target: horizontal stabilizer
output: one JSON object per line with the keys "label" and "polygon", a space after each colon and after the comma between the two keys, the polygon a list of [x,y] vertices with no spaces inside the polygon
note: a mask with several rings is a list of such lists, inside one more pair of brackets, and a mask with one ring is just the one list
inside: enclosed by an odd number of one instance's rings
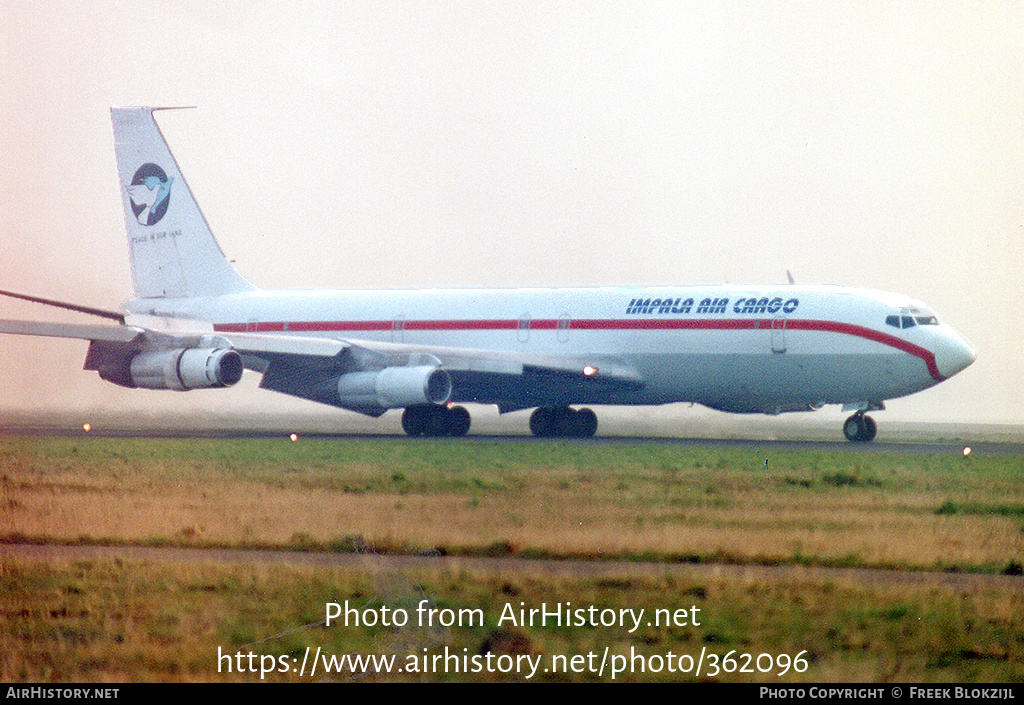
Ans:
{"label": "horizontal stabilizer", "polygon": [[40,297],[32,296],[4,290],[0,290],[0,295],[64,309],[119,321],[119,322],[124,323],[124,314],[118,312],[101,309]]}
{"label": "horizontal stabilizer", "polygon": [[135,327],[91,324],[73,324],[42,322],[18,320],[0,320],[0,333],[50,337],[57,337],[101,341],[128,343],[137,339],[144,331]]}
{"label": "horizontal stabilizer", "polygon": [[324,357],[335,357],[350,346],[339,340],[321,338],[240,333],[218,334],[214,336],[201,330],[190,330],[183,327],[176,330],[122,325],[67,324],[63,323],[0,319],[0,333],[50,337],[58,337],[118,343],[131,343],[143,336],[166,347],[179,342],[185,345],[192,345],[206,337],[215,337],[224,341],[239,352],[255,355],[286,355]]}

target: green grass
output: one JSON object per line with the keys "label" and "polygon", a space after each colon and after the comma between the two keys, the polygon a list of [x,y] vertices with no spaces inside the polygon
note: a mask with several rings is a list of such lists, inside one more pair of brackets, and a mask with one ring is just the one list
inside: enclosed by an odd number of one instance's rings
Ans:
{"label": "green grass", "polygon": [[[43,563],[7,558],[0,565],[0,678],[7,682],[180,681],[261,681],[260,673],[228,671],[217,653],[251,652],[276,660],[284,655],[299,661],[307,648],[329,654],[362,653],[394,654],[401,659],[438,653],[477,654],[499,628],[512,633],[516,641],[495,653],[531,653],[549,667],[553,658],[598,654],[656,656],[713,654],[804,655],[806,671],[747,673],[703,670],[702,680],[792,682],[904,681],[927,682],[1006,682],[1024,679],[1024,597],[1018,590],[993,588],[965,592],[933,587],[860,587],[828,581],[696,580],[673,578],[549,578],[523,571],[491,576],[469,573],[393,571],[380,556],[380,573],[353,574],[342,570],[241,565],[159,565],[112,560]],[[430,629],[411,623],[400,629],[323,623],[327,602],[349,602],[360,609],[405,609],[410,616],[423,597],[455,613],[479,610],[485,621]],[[603,610],[644,609],[648,619],[634,632],[617,627],[546,624],[525,625],[497,624],[506,605],[531,608],[565,602]],[[524,680],[523,674],[440,674],[386,673],[358,677],[377,681]],[[585,668],[579,672],[540,672],[534,679],[544,681],[610,681],[610,673]],[[619,681],[694,681],[694,673],[641,672],[637,668],[617,675]],[[687,619],[674,626],[646,624],[655,610],[684,611]],[[320,679],[274,671],[265,674],[263,680],[297,682]],[[351,671],[326,676],[336,681],[355,678]]]}
{"label": "green grass", "polygon": [[[439,492],[518,488],[533,474],[558,473],[579,481],[609,482],[627,498],[657,501],[666,495],[654,489],[683,490],[687,496],[729,488],[722,481],[757,483],[760,487],[825,492],[846,488],[957,493],[980,491],[996,497],[1007,491],[1020,498],[1024,463],[1014,456],[987,456],[826,453],[815,451],[770,451],[719,448],[711,449],[659,444],[503,443],[387,439],[378,441],[305,438],[296,444],[283,439],[144,439],[4,437],[0,439],[0,464],[9,483],[11,470],[24,470],[44,478],[74,471],[88,478],[134,479],[142,472],[148,482],[224,479],[306,489]],[[103,491],[81,482],[79,491]],[[1015,514],[1024,512],[1022,501]]]}

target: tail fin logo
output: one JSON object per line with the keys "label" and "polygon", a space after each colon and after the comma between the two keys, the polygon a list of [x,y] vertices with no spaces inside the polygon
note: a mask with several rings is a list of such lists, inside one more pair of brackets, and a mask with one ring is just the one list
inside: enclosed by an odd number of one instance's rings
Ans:
{"label": "tail fin logo", "polygon": [[129,197],[133,214],[142,226],[153,226],[162,219],[166,212],[169,204],[170,192],[173,178],[169,178],[159,166],[151,163],[145,163],[135,173],[130,186],[126,187]]}

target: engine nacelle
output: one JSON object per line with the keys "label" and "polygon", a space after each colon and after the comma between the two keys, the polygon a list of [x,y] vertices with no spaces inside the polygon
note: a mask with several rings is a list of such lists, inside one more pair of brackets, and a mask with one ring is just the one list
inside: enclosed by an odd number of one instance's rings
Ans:
{"label": "engine nacelle", "polygon": [[130,361],[130,375],[133,386],[152,389],[186,390],[203,388],[232,386],[240,380],[244,369],[240,353],[230,349],[187,348],[138,353]]}
{"label": "engine nacelle", "polygon": [[452,393],[452,382],[449,374],[438,366],[390,366],[379,371],[354,372],[341,375],[337,384],[341,406],[356,409],[380,408],[385,409],[400,408],[424,403],[443,404],[450,400]]}

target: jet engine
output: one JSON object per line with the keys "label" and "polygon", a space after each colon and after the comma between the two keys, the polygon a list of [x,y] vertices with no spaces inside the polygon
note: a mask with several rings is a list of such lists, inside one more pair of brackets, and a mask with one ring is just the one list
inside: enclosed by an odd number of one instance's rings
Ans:
{"label": "jet engine", "polygon": [[137,353],[130,361],[129,370],[132,385],[139,388],[184,390],[203,388],[232,386],[240,380],[244,367],[240,354],[232,349],[187,348]]}
{"label": "jet engine", "polygon": [[425,365],[421,366],[402,366],[388,367],[378,371],[352,372],[341,375],[337,384],[341,407],[357,409],[380,408],[384,409],[401,408],[424,403],[443,404],[449,401],[452,393],[452,381],[448,372],[436,366]]}

